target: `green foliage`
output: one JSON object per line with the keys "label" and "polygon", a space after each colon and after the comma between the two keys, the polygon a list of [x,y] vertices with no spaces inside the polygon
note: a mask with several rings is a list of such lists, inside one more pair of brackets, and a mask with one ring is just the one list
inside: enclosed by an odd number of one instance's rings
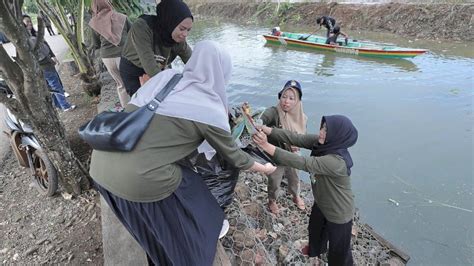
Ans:
{"label": "green foliage", "polygon": [[293,3],[288,2],[285,2],[278,4],[273,15],[273,20],[277,22],[276,23],[277,25],[281,25],[285,24],[288,18],[286,16],[294,7]]}
{"label": "green foliage", "polygon": [[132,21],[144,13],[145,9],[141,7],[140,0],[112,0],[111,2],[113,6],[116,11],[127,15]]}
{"label": "green foliage", "polygon": [[23,6],[23,11],[28,14],[38,14],[39,12],[38,6],[37,6],[35,1],[33,0],[25,0]]}
{"label": "green foliage", "polygon": [[265,109],[266,108],[260,108],[253,112],[251,110],[249,104],[244,104],[244,107],[233,108],[235,113],[232,120],[233,125],[231,130],[231,134],[234,141],[241,147],[246,147],[251,141],[251,136],[255,131],[255,121],[259,120]]}

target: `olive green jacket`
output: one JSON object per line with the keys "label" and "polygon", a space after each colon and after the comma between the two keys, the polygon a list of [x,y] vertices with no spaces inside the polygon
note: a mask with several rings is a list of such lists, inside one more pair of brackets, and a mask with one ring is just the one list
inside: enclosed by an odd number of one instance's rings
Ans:
{"label": "olive green jacket", "polygon": [[[339,224],[343,224],[348,222],[353,218],[354,210],[354,198],[351,187],[351,181],[350,177],[347,173],[347,167],[342,157],[338,155],[331,154],[318,157],[310,156],[301,156],[287,151],[277,147],[273,158],[276,164],[290,166],[310,173],[312,180],[313,195],[317,204],[328,221]],[[286,130],[274,128],[269,136],[269,140],[281,141],[296,146],[308,149],[313,149],[314,145],[318,140],[318,136],[313,134],[297,134]]]}
{"label": "olive green jacket", "polygon": [[151,77],[157,74],[163,69],[163,66],[154,60],[154,55],[160,55],[166,58],[166,65],[170,65],[177,56],[179,56],[185,64],[188,61],[192,53],[191,47],[185,42],[177,44],[171,47],[166,47],[158,41],[155,41],[153,32],[144,19],[138,18],[128,33],[128,37],[121,55],[136,66],[144,69],[145,72]]}
{"label": "olive green jacket", "polygon": [[[133,150],[129,152],[111,152],[94,150],[92,154],[90,173],[93,179],[102,186],[115,195],[131,201],[142,202],[158,201],[167,197],[176,190],[182,180],[181,168],[176,162],[192,153],[205,140],[227,161],[234,167],[245,170],[250,168],[254,163],[254,159],[237,147],[230,134],[222,129],[205,124],[184,119],[171,117],[155,114],[149,126]],[[130,103],[125,110],[130,111],[138,108]]]}

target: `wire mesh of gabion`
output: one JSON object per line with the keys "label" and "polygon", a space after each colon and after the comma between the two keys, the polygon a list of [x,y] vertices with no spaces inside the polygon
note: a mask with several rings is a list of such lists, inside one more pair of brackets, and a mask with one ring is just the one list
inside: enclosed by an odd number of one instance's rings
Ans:
{"label": "wire mesh of gabion", "polygon": [[[230,226],[228,233],[221,241],[227,255],[232,265],[307,265],[311,263],[310,257],[302,255],[301,249],[308,244],[307,228],[309,221],[309,215],[313,199],[310,185],[302,183],[301,192],[301,197],[306,200],[306,211],[299,210],[293,202],[291,197],[287,192],[287,187],[283,183],[280,195],[277,202],[280,208],[280,213],[277,217],[267,210],[267,177],[259,174],[251,173],[241,173],[232,204],[227,207],[226,211]],[[355,264],[360,265],[376,265],[386,263],[391,257],[390,250],[379,243],[371,234],[369,230],[359,223],[358,215],[354,219],[353,246],[352,250]],[[322,254],[322,260],[327,262],[326,255]]]}

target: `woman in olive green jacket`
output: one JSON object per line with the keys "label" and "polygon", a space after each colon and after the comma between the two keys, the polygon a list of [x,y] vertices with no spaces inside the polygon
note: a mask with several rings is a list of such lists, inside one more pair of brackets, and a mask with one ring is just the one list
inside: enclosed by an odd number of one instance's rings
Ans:
{"label": "woman in olive green jacket", "polygon": [[159,3],[156,8],[157,15],[143,15],[138,18],[129,31],[127,40],[123,49],[120,64],[120,73],[124,82],[127,93],[131,96],[137,91],[140,86],[140,77],[144,76],[146,80],[152,77],[161,71],[169,67],[178,55],[185,64],[188,61],[192,52],[191,48],[186,41],[186,38],[193,25],[193,17],[187,5],[181,0],[164,0]]}
{"label": "woman in olive green jacket", "polygon": [[94,31],[92,33],[93,45],[95,49],[100,49],[100,56],[107,70],[116,83],[116,88],[119,98],[121,106],[124,108],[130,99],[130,98],[125,89],[119,70],[120,59],[123,47],[127,38],[127,34],[131,26],[126,15],[116,12],[108,0],[94,0],[92,3],[92,18],[89,23],[89,25]]}
{"label": "woman in olive green jacket", "polygon": [[[302,134],[306,133],[307,118],[303,110],[303,106],[301,101],[302,97],[302,91],[300,83],[295,80],[288,80],[278,95],[278,102],[276,105],[266,109],[261,118],[266,126],[286,129],[296,133]],[[299,196],[300,192],[300,182],[297,169],[286,166],[277,166],[277,170],[268,177],[268,207],[271,212],[277,215],[280,211],[277,202],[278,191],[282,180],[285,175],[288,181],[288,190],[293,197],[293,201],[300,210],[305,210],[305,205],[303,199]],[[292,152],[299,153],[299,148],[280,142],[278,143],[272,143],[279,147]]]}
{"label": "woman in olive green jacket", "polygon": [[[240,169],[256,171],[269,174],[277,168],[272,165],[257,163],[252,157],[238,148],[232,138],[228,121],[227,98],[225,88],[230,78],[232,68],[229,54],[212,41],[201,41],[195,45],[195,52],[184,68],[182,78],[156,110],[153,119],[134,149],[129,152],[111,152],[94,150],[91,159],[90,173],[102,195],[119,219],[145,250],[151,263],[162,265],[212,265],[219,234],[223,225],[224,213],[199,174],[179,164],[179,161],[196,150],[209,155],[214,149],[233,166]],[[165,85],[178,71],[169,68],[152,78],[136,92],[127,106],[126,111],[131,111],[148,104]]]}
{"label": "woman in olive green jacket", "polygon": [[[254,135],[253,140],[266,152],[271,155],[276,163],[289,166],[309,172],[313,186],[314,204],[312,208],[308,229],[309,235],[309,246],[304,249],[310,257],[318,257],[327,251],[329,265],[353,265],[351,249],[351,236],[352,220],[354,212],[354,197],[352,192],[350,175],[353,162],[348,149],[356,143],[358,136],[358,131],[347,117],[341,115],[323,116],[321,124],[319,135],[309,134],[297,134],[281,129],[263,126],[260,132]],[[302,156],[286,151],[267,142],[267,134],[269,139],[275,141],[281,141],[296,146],[312,150],[311,156]]]}

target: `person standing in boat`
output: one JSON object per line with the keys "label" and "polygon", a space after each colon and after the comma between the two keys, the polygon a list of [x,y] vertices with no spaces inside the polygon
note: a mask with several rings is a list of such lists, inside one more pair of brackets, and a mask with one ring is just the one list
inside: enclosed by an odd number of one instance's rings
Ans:
{"label": "person standing in boat", "polygon": [[[272,157],[278,165],[284,165],[310,172],[314,199],[308,227],[309,239],[309,245],[302,250],[303,254],[318,258],[328,250],[328,265],[353,265],[353,261],[351,249],[351,239],[352,223],[354,212],[354,197],[351,187],[351,169],[353,162],[348,149],[356,143],[358,138],[358,132],[349,118],[341,115],[322,116],[319,134],[296,134],[286,130],[264,126],[259,127],[259,132],[253,135],[253,141]],[[280,141],[300,147],[312,150],[311,156],[301,156],[274,146],[267,141],[267,134],[270,141]],[[319,266],[319,258],[315,262]]]}
{"label": "person standing in boat", "polygon": [[327,32],[326,37],[329,38],[331,33],[333,33],[334,28],[336,25],[336,21],[333,17],[327,16],[321,16],[316,19],[316,22],[319,26],[318,31],[324,26],[327,30]]}
{"label": "person standing in boat", "polygon": [[[349,36],[345,33],[341,31],[339,26],[335,26],[332,33],[330,33],[330,34],[326,41],[326,44],[336,45],[340,45],[339,44],[337,41],[337,39],[339,36],[340,35],[344,36],[345,40],[344,44],[347,46]],[[342,46],[342,43],[341,44]]]}
{"label": "person standing in boat", "polygon": [[349,37],[348,35],[340,30],[340,26],[336,25],[336,21],[333,17],[327,16],[320,16],[322,17],[318,17],[316,21],[319,26],[318,32],[320,30],[323,25],[327,30],[326,38],[327,36],[326,44],[337,44],[337,39],[340,34],[342,34],[345,38],[346,39],[345,43],[347,46],[347,40]]}
{"label": "person standing in boat", "polygon": [[[303,111],[303,106],[301,101],[302,95],[301,84],[295,80],[288,80],[278,95],[278,103],[274,106],[267,108],[262,115],[261,118],[264,124],[270,127],[282,128],[294,132],[301,134],[306,134],[307,118]],[[268,208],[275,215],[279,214],[279,208],[277,204],[277,197],[283,177],[287,177],[289,191],[293,198],[293,201],[300,210],[305,210],[305,206],[304,202],[299,195],[300,193],[300,182],[297,169],[286,166],[277,166],[277,170],[268,176]],[[275,145],[288,151],[299,154],[299,148],[283,142],[274,142]]]}
{"label": "person standing in boat", "polygon": [[123,49],[119,68],[127,93],[131,96],[138,90],[143,82],[154,76],[163,70],[169,67],[178,55],[185,64],[191,56],[192,50],[186,41],[186,38],[193,25],[193,16],[188,6],[181,0],[162,0],[156,7],[156,15],[142,15],[134,22],[128,34],[127,40]]}

